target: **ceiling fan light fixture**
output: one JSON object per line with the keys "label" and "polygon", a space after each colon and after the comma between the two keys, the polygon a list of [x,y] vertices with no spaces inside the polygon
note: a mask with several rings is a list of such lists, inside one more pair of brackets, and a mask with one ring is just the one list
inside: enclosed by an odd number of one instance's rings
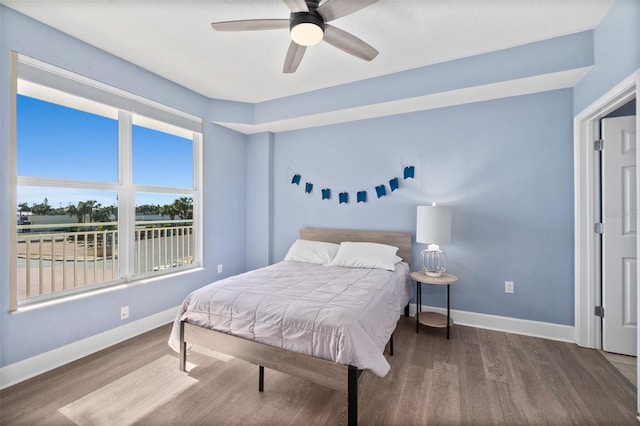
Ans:
{"label": "ceiling fan light fixture", "polygon": [[293,13],[290,22],[290,35],[292,40],[299,45],[304,46],[312,46],[321,42],[324,35],[324,21],[319,15],[315,15],[311,13],[304,12],[302,13]]}
{"label": "ceiling fan light fixture", "polygon": [[[284,61],[282,70],[284,74],[290,74],[296,71],[305,53],[307,47],[315,45],[323,41],[336,48],[352,56],[368,61],[373,60],[379,53],[376,49],[357,37],[348,32],[329,24],[324,24],[348,15],[378,2],[380,0],[283,0],[290,12],[289,19],[249,19],[229,21],[211,22],[212,28],[217,31],[247,31],[270,30],[289,27],[291,40]],[[322,5],[318,4],[323,1]]]}

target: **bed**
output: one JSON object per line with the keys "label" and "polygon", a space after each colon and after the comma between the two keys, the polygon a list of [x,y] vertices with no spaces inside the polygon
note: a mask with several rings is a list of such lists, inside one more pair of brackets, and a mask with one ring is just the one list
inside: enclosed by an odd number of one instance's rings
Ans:
{"label": "bed", "polygon": [[[357,384],[361,371],[368,370],[379,376],[384,376],[390,368],[383,354],[387,342],[393,352],[392,335],[403,307],[407,305],[412,293],[408,265],[411,260],[411,234],[399,232],[316,229],[300,229],[300,240],[339,244],[345,242],[339,250],[361,243],[377,243],[398,248],[394,271],[382,268],[331,266],[286,260],[261,269],[218,281],[195,291],[186,298],[176,318],[169,341],[170,346],[180,353],[180,369],[185,372],[188,345],[198,345],[258,365],[258,390],[264,391],[264,367],[312,381],[347,394],[347,418],[350,425],[357,424]],[[342,252],[334,256],[340,259]]]}

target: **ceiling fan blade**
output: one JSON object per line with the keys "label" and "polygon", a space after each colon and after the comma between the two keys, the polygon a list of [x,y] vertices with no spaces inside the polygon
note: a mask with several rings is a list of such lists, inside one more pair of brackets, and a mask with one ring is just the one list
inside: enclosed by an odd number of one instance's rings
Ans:
{"label": "ceiling fan blade", "polygon": [[214,30],[221,31],[246,31],[267,30],[289,28],[289,19],[256,19],[252,20],[242,20],[218,22],[210,23]]}
{"label": "ceiling fan blade", "polygon": [[348,15],[373,4],[380,0],[328,0],[317,8],[317,12],[324,18],[325,22],[328,22]]}
{"label": "ceiling fan blade", "polygon": [[301,61],[306,50],[306,46],[302,46],[292,41],[287,52],[283,68],[283,73],[294,73],[297,69]]}
{"label": "ceiling fan blade", "polygon": [[305,0],[283,0],[284,2],[291,11],[291,12],[295,13],[300,12],[309,12],[308,7]]}
{"label": "ceiling fan blade", "polygon": [[364,60],[369,61],[373,60],[377,56],[379,52],[374,48],[362,40],[345,31],[331,25],[325,24],[324,36],[323,40],[335,47],[345,52]]}

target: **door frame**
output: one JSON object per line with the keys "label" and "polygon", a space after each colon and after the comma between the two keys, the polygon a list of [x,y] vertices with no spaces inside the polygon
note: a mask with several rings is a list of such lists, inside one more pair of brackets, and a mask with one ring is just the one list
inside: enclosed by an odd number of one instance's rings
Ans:
{"label": "door frame", "polygon": [[[594,231],[594,225],[599,214],[597,208],[599,185],[596,158],[593,144],[599,137],[599,120],[636,97],[636,112],[640,103],[640,69],[625,79],[576,116],[574,118],[574,244],[575,338],[576,343],[581,346],[597,349],[601,349],[601,340],[600,319],[594,315],[594,307],[600,304],[600,267],[599,260],[600,243]],[[636,127],[640,129],[640,114],[636,113]],[[636,135],[636,145],[640,147],[640,130]],[[637,173],[637,179],[640,189],[640,173]],[[638,309],[638,324],[640,324],[640,309]],[[640,238],[636,238],[639,250],[640,248]],[[638,292],[638,305],[640,308],[640,292]],[[640,392],[638,398],[638,407],[640,412]],[[640,149],[635,156],[640,157]],[[640,223],[640,215],[636,220]],[[640,338],[637,344],[640,348]],[[640,335],[640,326],[637,333]]]}

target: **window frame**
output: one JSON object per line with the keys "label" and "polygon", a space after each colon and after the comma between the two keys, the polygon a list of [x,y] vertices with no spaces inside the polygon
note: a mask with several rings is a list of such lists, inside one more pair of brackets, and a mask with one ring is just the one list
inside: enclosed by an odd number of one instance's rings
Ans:
{"label": "window frame", "polygon": [[[148,282],[150,278],[163,278],[202,266],[203,231],[202,220],[202,191],[203,123],[202,119],[138,96],[87,78],[15,52],[11,52],[10,87],[10,146],[9,151],[11,164],[10,189],[10,204],[13,213],[17,208],[17,189],[22,186],[80,189],[103,190],[117,193],[118,201],[119,279],[32,297],[27,300],[17,300],[17,223],[12,219],[10,227],[10,311],[14,312],[24,307],[59,299],[80,293],[88,294],[123,285]],[[117,182],[103,182],[24,176],[17,175],[17,98],[20,94],[19,81],[24,87],[34,84],[50,91],[52,97],[62,94],[60,101],[33,96],[44,101],[112,118],[114,114],[118,124],[118,149]],[[135,231],[136,208],[134,195],[139,192],[178,195],[191,197],[193,201],[193,239],[194,245],[193,264],[173,270],[155,271],[134,275]],[[133,183],[133,149],[132,128],[134,124],[192,140],[193,154],[193,179],[192,188],[137,185]],[[76,102],[88,99],[88,106]],[[98,108],[102,111],[95,111],[91,109]]]}

